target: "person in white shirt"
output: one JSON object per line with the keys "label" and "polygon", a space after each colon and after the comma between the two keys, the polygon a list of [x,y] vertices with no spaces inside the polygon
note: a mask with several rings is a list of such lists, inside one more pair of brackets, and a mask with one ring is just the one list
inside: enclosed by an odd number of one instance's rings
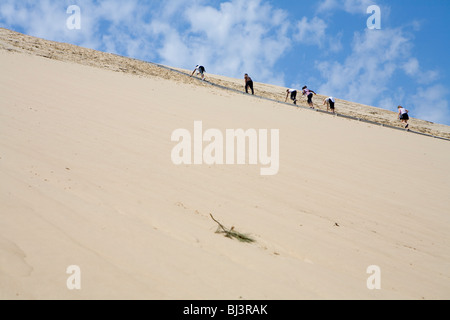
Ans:
{"label": "person in white shirt", "polygon": [[409,111],[401,106],[398,106],[399,116],[400,121],[404,124],[406,129],[409,127],[408,121],[409,119],[409,114],[408,116]]}
{"label": "person in white shirt", "polygon": [[332,113],[335,113],[335,98],[333,97],[329,97],[325,99],[323,105],[327,105],[327,111],[328,113],[331,108]]}
{"label": "person in white shirt", "polygon": [[287,89],[287,93],[285,101],[286,103],[289,96],[290,94],[291,101],[292,99],[295,105],[297,104],[297,90],[295,89]]}
{"label": "person in white shirt", "polygon": [[193,72],[192,71],[191,77],[193,76],[196,71],[197,71],[197,75],[201,75],[203,81],[205,81],[205,77],[204,72],[205,74],[205,68],[203,66],[199,65],[197,65]]}

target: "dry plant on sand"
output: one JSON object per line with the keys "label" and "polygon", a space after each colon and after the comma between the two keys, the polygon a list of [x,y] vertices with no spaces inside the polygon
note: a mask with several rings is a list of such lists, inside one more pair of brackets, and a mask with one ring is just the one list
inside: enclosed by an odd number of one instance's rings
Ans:
{"label": "dry plant on sand", "polygon": [[218,228],[216,232],[217,233],[224,234],[226,238],[227,237],[231,239],[236,239],[241,242],[250,243],[252,243],[256,241],[247,235],[240,233],[235,230],[235,226],[230,229],[225,228],[221,223],[214,218],[212,214],[210,214],[211,218],[218,224]]}

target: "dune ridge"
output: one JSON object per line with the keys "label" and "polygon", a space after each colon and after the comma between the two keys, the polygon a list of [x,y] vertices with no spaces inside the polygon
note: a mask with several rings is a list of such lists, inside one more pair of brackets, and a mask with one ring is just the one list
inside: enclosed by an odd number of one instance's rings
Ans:
{"label": "dune ridge", "polygon": [[[187,78],[185,74],[190,74],[193,70],[187,70],[160,65],[135,59],[129,58],[63,43],[54,42],[18,33],[4,28],[0,28],[0,49],[12,52],[20,52],[39,56],[55,60],[71,62],[134,75],[145,76],[154,76],[186,83],[191,83],[194,81]],[[338,113],[342,115],[373,122],[392,127],[403,128],[398,120],[397,113],[391,111],[344,100],[336,96]],[[419,119],[412,118],[410,122],[412,130],[417,132],[435,137],[450,139],[450,126],[442,125]],[[274,85],[255,82],[256,94],[261,97],[281,102],[285,102],[285,89]],[[218,75],[208,74],[208,78],[216,85],[243,92],[243,80],[226,77]],[[327,96],[319,93],[315,99],[315,107],[319,110],[326,110],[322,103]],[[301,99],[298,104],[307,107],[306,99]],[[172,71],[180,71],[182,74]],[[198,83],[196,85],[208,85]]]}

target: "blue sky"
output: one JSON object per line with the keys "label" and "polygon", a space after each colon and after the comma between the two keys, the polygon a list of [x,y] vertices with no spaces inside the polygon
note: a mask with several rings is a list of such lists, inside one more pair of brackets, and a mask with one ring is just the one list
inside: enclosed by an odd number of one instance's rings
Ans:
{"label": "blue sky", "polygon": [[[244,73],[249,73],[255,81],[296,88],[307,85],[318,93],[394,111],[399,104],[409,109],[413,117],[444,124],[450,125],[450,64],[449,60],[450,28],[450,0],[419,1],[415,0],[321,0],[317,1],[297,0],[293,1],[281,0],[152,0],[148,1],[136,0],[2,0],[0,4],[0,26],[30,35],[118,54],[144,60],[193,70],[196,64],[203,64],[208,72],[242,79]],[[71,4],[80,7],[81,29],[69,29],[66,23],[71,14],[66,11]],[[371,16],[366,9],[373,4],[380,8],[381,29],[369,29],[366,22]]]}

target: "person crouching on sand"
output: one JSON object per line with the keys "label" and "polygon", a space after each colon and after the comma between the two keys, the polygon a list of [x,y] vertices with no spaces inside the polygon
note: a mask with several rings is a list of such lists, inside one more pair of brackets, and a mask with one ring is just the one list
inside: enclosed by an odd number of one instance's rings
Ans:
{"label": "person crouching on sand", "polygon": [[328,113],[331,108],[332,113],[335,114],[335,101],[334,97],[329,97],[324,100],[323,105],[327,105],[327,111]]}
{"label": "person crouching on sand", "polygon": [[205,68],[203,66],[197,65],[193,72],[192,73],[190,77],[192,77],[197,70],[197,75],[201,75],[203,81],[205,81],[205,77],[204,72],[205,74]]}
{"label": "person crouching on sand", "polygon": [[398,106],[399,114],[399,118],[402,123],[406,125],[405,126],[406,130],[409,126],[408,122],[409,118],[409,114],[408,116],[409,111],[401,106]]}
{"label": "person crouching on sand", "polygon": [[285,101],[286,103],[289,96],[289,93],[291,99],[296,106],[297,102],[297,90],[293,89],[287,89],[287,93]]}

